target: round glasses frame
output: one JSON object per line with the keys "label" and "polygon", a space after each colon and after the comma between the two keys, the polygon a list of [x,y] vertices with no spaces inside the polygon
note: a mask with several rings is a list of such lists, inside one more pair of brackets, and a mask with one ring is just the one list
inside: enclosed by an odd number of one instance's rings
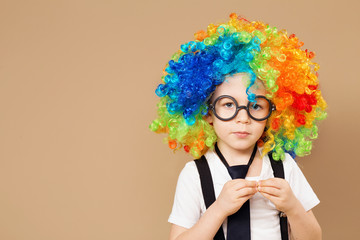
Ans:
{"label": "round glasses frame", "polygon": [[[254,103],[252,102],[247,102],[249,103],[245,106],[246,105],[239,106],[237,101],[231,96],[227,95],[220,95],[214,102],[214,103],[209,105],[209,107],[217,118],[223,121],[228,121],[236,117],[236,116],[241,109],[245,109],[247,112],[249,117],[257,121],[261,121],[265,120],[270,117],[271,113],[276,110],[276,106],[268,99],[265,96],[261,95],[257,95],[255,98],[255,100],[259,98],[262,98],[269,102],[269,112],[267,116],[263,118],[256,118],[251,115],[249,110],[250,104]],[[215,108],[216,102],[224,98],[229,98],[234,102],[236,106],[236,110],[233,116],[232,116],[228,118],[223,118],[218,115],[217,114]]]}

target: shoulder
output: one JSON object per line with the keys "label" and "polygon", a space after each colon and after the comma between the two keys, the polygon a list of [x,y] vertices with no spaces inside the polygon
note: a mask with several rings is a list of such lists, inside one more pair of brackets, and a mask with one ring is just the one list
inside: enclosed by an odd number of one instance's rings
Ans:
{"label": "shoulder", "polygon": [[[285,177],[286,180],[289,181],[293,171],[298,167],[296,161],[292,158],[290,154],[286,153],[285,154],[285,158],[284,160],[280,160],[283,166]],[[270,154],[272,153],[268,153],[261,159],[263,159],[263,163],[264,165],[262,168],[262,172],[261,174],[263,179],[265,179],[273,177],[273,172],[274,170],[271,162],[272,162]],[[278,162],[279,161],[274,160],[274,162]],[[262,148],[259,149],[262,150]]]}
{"label": "shoulder", "polygon": [[[289,154],[287,153],[285,153],[285,158],[286,159],[282,160],[283,170],[284,168],[285,179],[289,182],[296,180],[296,178],[300,177],[304,177],[302,172],[294,158]],[[270,165],[270,158],[267,156],[269,163]]]}
{"label": "shoulder", "polygon": [[283,161],[284,171],[285,175],[285,179],[292,185],[296,183],[300,184],[300,182],[302,183],[306,182],[307,184],[307,181],[303,173],[298,164],[295,160],[290,154],[286,153],[285,154],[285,158]]}
{"label": "shoulder", "polygon": [[300,168],[298,164],[291,156],[291,155],[286,153],[286,157],[284,161],[283,162],[285,174],[286,175],[288,180],[291,181],[307,181],[302,170]]}
{"label": "shoulder", "polygon": [[181,172],[180,175],[189,176],[194,176],[198,175],[197,166],[196,168],[195,160],[194,160],[187,162]]}
{"label": "shoulder", "polygon": [[295,160],[290,154],[286,153],[285,155],[285,159],[283,161],[284,170],[285,174],[285,177],[289,182],[294,181],[299,181],[299,179],[302,179],[302,181],[306,181],[306,179],[303,173],[298,164]]}
{"label": "shoulder", "polygon": [[286,153],[285,154],[285,159],[283,161],[284,170],[286,178],[286,179],[290,179],[290,175],[291,176],[295,173],[301,171],[298,165],[295,160],[290,154]]}
{"label": "shoulder", "polygon": [[201,190],[200,179],[198,171],[194,161],[189,161],[191,162],[186,163],[179,175],[176,188],[176,195],[179,199],[181,195],[182,197],[180,198],[187,198],[191,197],[192,198],[200,194]]}
{"label": "shoulder", "polygon": [[200,182],[199,174],[194,160],[191,161],[187,162],[184,167],[181,171],[179,175],[178,182],[178,184],[181,183],[188,185],[191,185],[195,183]]}

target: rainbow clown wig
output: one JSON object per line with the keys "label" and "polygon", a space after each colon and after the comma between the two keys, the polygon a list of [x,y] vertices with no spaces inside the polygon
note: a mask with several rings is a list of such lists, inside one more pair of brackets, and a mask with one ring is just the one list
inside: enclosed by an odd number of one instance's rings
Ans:
{"label": "rainbow clown wig", "polygon": [[294,34],[288,36],[285,30],[280,31],[260,21],[251,22],[232,13],[228,22],[208,26],[207,31],[201,30],[195,33],[195,39],[182,45],[166,65],[163,72],[162,82],[155,91],[160,98],[158,105],[158,118],[151,123],[150,129],[157,133],[167,133],[167,142],[170,148],[176,150],[182,148],[197,159],[216,143],[217,137],[212,126],[203,118],[209,112],[208,101],[217,86],[221,84],[227,76],[242,72],[249,74],[250,80],[247,89],[248,101],[254,101],[254,94],[248,91],[257,78],[264,83],[267,93],[267,97],[276,105],[276,109],[267,121],[264,133],[258,142],[258,146],[263,146],[263,156],[272,150],[274,160],[284,160],[286,151],[293,156],[304,156],[310,153],[312,146],[312,140],[318,138],[318,121],[326,118],[326,104],[319,89],[318,74],[319,65],[312,61],[315,55],[311,51],[299,49],[304,45]]}

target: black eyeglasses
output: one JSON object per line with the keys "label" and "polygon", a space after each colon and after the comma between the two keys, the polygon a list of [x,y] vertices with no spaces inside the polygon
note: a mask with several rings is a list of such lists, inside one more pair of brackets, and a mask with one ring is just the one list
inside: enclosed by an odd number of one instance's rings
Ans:
{"label": "black eyeglasses", "polygon": [[209,105],[209,107],[217,118],[223,121],[227,121],[233,119],[238,113],[242,109],[246,109],[247,113],[248,113],[249,117],[257,121],[261,121],[266,119],[270,117],[272,111],[276,110],[275,105],[268,99],[264,96],[260,95],[257,95],[254,102],[248,102],[247,106],[243,105],[239,106],[236,100],[232,96],[226,95],[220,95],[214,102],[214,103]]}

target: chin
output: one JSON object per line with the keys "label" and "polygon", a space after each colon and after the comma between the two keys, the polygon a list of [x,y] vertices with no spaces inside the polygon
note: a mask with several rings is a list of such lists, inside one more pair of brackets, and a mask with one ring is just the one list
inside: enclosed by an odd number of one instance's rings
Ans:
{"label": "chin", "polygon": [[252,143],[235,143],[235,144],[233,143],[227,144],[229,148],[239,151],[249,150],[249,149],[254,147],[254,144],[256,144],[256,142]]}

